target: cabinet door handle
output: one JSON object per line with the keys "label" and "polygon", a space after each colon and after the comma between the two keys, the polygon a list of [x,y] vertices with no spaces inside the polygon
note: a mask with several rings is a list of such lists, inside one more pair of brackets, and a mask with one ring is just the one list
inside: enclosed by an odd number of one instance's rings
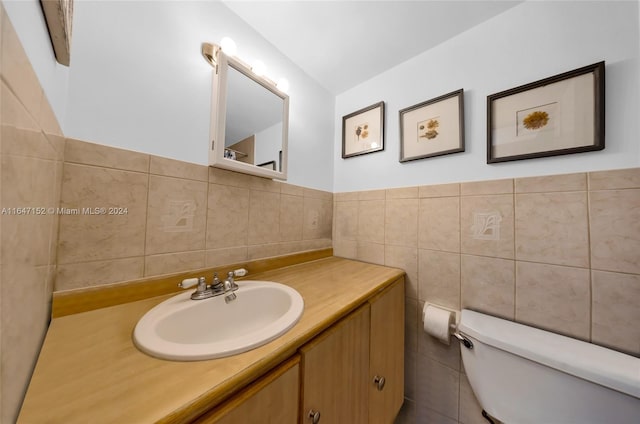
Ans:
{"label": "cabinet door handle", "polygon": [[384,377],[382,376],[375,376],[373,380],[373,382],[376,386],[379,391],[382,391],[385,385],[386,381]]}
{"label": "cabinet door handle", "polygon": [[308,414],[308,416],[313,424],[318,424],[320,420],[320,413],[319,411],[315,411],[312,409],[311,409]]}

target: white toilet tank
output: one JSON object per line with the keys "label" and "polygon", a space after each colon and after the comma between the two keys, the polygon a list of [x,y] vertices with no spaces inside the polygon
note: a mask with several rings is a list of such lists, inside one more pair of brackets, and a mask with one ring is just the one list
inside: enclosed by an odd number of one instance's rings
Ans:
{"label": "white toilet tank", "polygon": [[482,407],[492,416],[508,424],[640,424],[640,359],[632,356],[574,339],[469,310],[463,310],[458,328],[459,333],[474,343],[471,349],[460,344],[465,370],[472,388]]}

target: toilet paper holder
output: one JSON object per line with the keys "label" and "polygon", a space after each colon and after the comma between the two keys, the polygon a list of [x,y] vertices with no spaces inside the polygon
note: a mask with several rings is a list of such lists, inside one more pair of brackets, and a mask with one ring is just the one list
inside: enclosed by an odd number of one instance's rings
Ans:
{"label": "toilet paper holder", "polygon": [[[425,331],[433,337],[445,344],[449,345],[449,337],[453,336],[468,349],[473,349],[473,343],[465,336],[457,331],[460,315],[460,311],[455,310],[438,305],[426,302],[424,305],[422,317]],[[427,318],[428,308],[432,308],[430,325],[426,323]]]}

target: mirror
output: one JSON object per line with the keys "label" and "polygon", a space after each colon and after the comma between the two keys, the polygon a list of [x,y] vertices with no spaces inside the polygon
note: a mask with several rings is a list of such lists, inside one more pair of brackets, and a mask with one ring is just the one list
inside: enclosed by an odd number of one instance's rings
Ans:
{"label": "mirror", "polygon": [[211,131],[211,143],[209,153],[209,165],[225,169],[263,177],[287,180],[287,147],[289,98],[268,79],[257,76],[242,62],[225,54],[216,45],[210,55],[205,54],[203,45],[203,54],[214,66]]}

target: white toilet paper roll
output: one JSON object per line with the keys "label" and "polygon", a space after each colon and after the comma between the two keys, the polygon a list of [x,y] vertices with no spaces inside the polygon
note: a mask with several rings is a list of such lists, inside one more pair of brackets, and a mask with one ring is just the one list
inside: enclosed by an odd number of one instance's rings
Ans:
{"label": "white toilet paper roll", "polygon": [[430,304],[426,303],[423,310],[423,321],[424,331],[437,339],[446,345],[450,345],[450,328],[455,327],[455,317],[454,313],[448,310],[442,309]]}

